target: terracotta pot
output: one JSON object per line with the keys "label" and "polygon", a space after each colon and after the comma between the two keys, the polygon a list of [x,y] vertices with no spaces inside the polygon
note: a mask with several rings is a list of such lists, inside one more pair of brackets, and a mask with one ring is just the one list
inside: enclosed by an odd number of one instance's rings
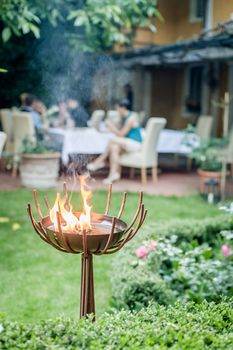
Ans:
{"label": "terracotta pot", "polygon": [[217,191],[220,192],[220,184],[221,176],[222,176],[221,172],[207,171],[203,171],[205,170],[198,169],[197,172],[199,176],[199,190],[201,193],[205,193],[205,184],[207,180],[213,179],[217,181],[218,182]]}
{"label": "terracotta pot", "polygon": [[50,153],[46,154],[23,154],[22,157],[20,167],[20,174],[22,185],[28,188],[46,189],[51,188],[56,186],[57,182],[59,167],[59,163],[60,153]]}

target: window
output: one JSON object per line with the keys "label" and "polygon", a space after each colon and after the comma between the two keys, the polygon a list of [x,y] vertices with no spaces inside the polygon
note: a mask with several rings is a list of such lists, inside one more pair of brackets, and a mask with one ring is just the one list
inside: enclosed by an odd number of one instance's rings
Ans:
{"label": "window", "polygon": [[203,66],[192,66],[194,67],[189,67],[186,74],[186,79],[184,95],[185,99],[184,104],[184,114],[187,115],[200,114],[201,110],[202,98],[202,88]]}
{"label": "window", "polygon": [[202,21],[204,19],[205,9],[205,0],[190,0],[190,22]]}

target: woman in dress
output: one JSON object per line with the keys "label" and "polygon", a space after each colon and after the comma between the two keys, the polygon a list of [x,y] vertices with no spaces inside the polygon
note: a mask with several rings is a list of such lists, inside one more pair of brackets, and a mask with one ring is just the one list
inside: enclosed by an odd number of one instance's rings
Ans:
{"label": "woman in dress", "polygon": [[95,171],[102,168],[106,166],[106,162],[109,158],[109,172],[108,176],[104,181],[105,184],[109,184],[120,179],[120,156],[122,152],[135,152],[140,150],[142,140],[139,123],[135,114],[130,111],[129,106],[129,100],[124,100],[118,104],[117,109],[121,118],[121,126],[119,129],[110,121],[107,122],[108,128],[115,136],[110,142],[105,152],[100,156],[93,162],[87,165],[87,169],[90,171]]}

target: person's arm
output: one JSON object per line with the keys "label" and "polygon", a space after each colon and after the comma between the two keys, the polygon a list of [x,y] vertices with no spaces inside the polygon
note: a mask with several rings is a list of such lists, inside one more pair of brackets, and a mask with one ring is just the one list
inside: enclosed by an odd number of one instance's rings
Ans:
{"label": "person's arm", "polygon": [[129,119],[122,129],[118,130],[112,123],[108,123],[108,126],[110,130],[111,131],[116,135],[122,137],[126,136],[133,127],[135,127],[136,121],[134,117],[133,117]]}

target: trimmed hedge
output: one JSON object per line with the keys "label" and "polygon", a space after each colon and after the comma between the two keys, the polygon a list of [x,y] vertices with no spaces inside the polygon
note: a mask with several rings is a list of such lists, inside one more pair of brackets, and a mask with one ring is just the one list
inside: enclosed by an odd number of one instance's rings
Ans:
{"label": "trimmed hedge", "polygon": [[[114,270],[119,272],[112,274],[112,282],[113,288],[112,305],[117,308],[128,308],[131,310],[138,310],[142,307],[147,306],[151,300],[163,305],[167,305],[176,301],[179,297],[185,300],[188,298],[200,302],[203,298],[199,295],[195,296],[195,285],[193,290],[187,290],[186,298],[182,298],[182,285],[179,294],[175,289],[179,282],[179,279],[174,287],[169,286],[168,276],[163,277],[163,272],[159,261],[153,258],[153,251],[145,260],[137,258],[135,254],[136,249],[146,241],[162,239],[165,241],[169,239],[168,247],[174,237],[174,246],[182,247],[185,251],[185,246],[194,244],[198,247],[203,246],[207,244],[214,249],[220,238],[220,232],[224,230],[229,230],[233,228],[233,221],[229,216],[225,215],[215,218],[200,220],[181,220],[171,221],[167,224],[153,224],[146,227],[141,231],[137,237],[124,247],[115,257],[113,263]],[[231,273],[233,263],[229,263],[229,269],[224,270],[229,274],[224,276],[219,269],[213,267],[215,263],[213,260],[207,260],[209,271],[216,271],[217,275],[212,278],[219,277],[219,283],[226,283],[223,280],[228,278]],[[162,264],[168,264],[168,274],[172,273],[170,265],[176,258],[179,258],[179,253],[168,251],[163,253],[166,259]],[[221,290],[221,284],[219,284],[219,291],[215,290],[215,294],[212,298],[209,291],[216,287],[211,285],[211,276],[208,276],[207,282],[209,283],[207,292],[208,300],[217,300],[219,294],[224,293],[224,288]],[[228,284],[228,294],[232,295],[230,291],[232,283],[231,277]],[[200,266],[205,267],[205,261],[202,259]],[[198,267],[199,257],[196,257],[197,262],[196,266]],[[192,267],[198,272],[198,270],[193,263]],[[227,263],[222,262],[222,266],[227,266]],[[176,278],[173,274],[173,281],[176,282]],[[170,252],[175,258],[169,256]],[[194,281],[197,285],[200,281]],[[183,261],[177,261],[178,264]],[[182,275],[180,278],[182,284]],[[203,295],[206,295],[204,290]]]}
{"label": "trimmed hedge", "polygon": [[213,218],[208,218],[200,220],[192,220],[188,219],[178,220],[172,220],[165,224],[152,224],[146,227],[145,233],[143,231],[143,227],[141,233],[137,236],[139,241],[141,241],[153,238],[156,239],[163,237],[170,237],[173,235],[177,236],[179,242],[186,241],[191,241],[196,240],[200,244],[207,242],[208,243],[214,243],[215,240],[220,231],[233,229],[233,222],[232,218],[228,215],[223,215]]}
{"label": "trimmed hedge", "polygon": [[187,303],[183,305],[178,304],[167,307],[155,305],[151,305],[137,313],[128,311],[115,312],[112,314],[104,314],[95,324],[89,320],[82,320],[78,321],[59,319],[43,321],[35,325],[26,325],[21,323],[9,321],[0,317],[0,348],[4,350],[15,349],[40,350],[55,349],[63,350],[90,349],[92,350],[107,349],[117,350],[124,349],[175,349],[197,350],[210,349],[232,349],[233,339],[233,317],[232,300],[227,302],[223,300],[219,304],[209,303],[203,303],[198,305],[191,303]]}

